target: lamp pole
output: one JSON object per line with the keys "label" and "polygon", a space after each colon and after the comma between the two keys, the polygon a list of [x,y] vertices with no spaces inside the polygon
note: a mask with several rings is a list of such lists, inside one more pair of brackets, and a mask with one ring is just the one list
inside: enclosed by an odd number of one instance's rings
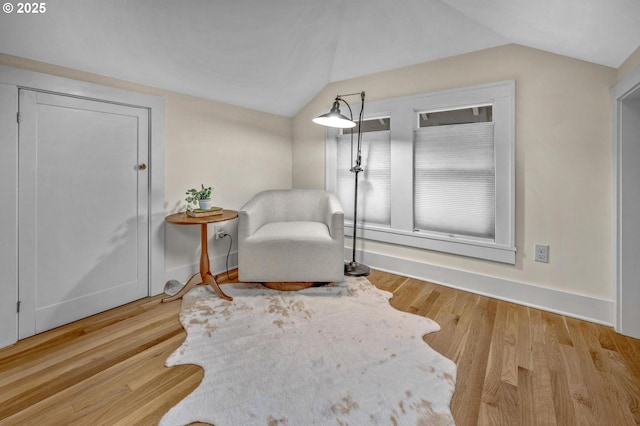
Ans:
{"label": "lamp pole", "polygon": [[[325,126],[343,128],[351,128],[355,127],[352,110],[348,102],[342,98],[348,96],[360,95],[361,99],[361,108],[358,120],[358,127],[356,157],[354,165],[349,170],[354,173],[355,178],[354,191],[355,189],[353,223],[353,227],[352,258],[351,262],[345,263],[344,270],[344,274],[348,276],[368,276],[370,273],[370,267],[356,261],[357,223],[358,191],[358,174],[363,171],[361,164],[362,123],[364,110],[365,96],[365,91],[360,92],[341,95],[337,95],[330,113],[324,115],[316,118],[314,122]],[[339,107],[339,102],[343,102],[348,107],[350,114],[350,118],[348,119],[340,114]],[[352,148],[353,146],[353,131],[351,131]],[[334,119],[334,121],[329,121],[326,119]]]}
{"label": "lamp pole", "polygon": [[361,108],[358,121],[357,150],[355,164],[350,170],[355,175],[354,191],[355,195],[354,200],[353,230],[352,253],[352,261],[346,264],[345,265],[345,275],[352,276],[368,276],[370,273],[370,268],[366,265],[356,262],[357,220],[358,194],[358,174],[363,171],[361,164],[361,153],[362,131],[362,125],[365,97],[365,93],[363,90],[360,94],[361,98]]}

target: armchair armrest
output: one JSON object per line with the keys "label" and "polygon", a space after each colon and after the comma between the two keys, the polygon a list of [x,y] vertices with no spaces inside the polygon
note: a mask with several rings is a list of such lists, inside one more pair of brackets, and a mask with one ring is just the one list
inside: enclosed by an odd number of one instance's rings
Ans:
{"label": "armchair armrest", "polygon": [[325,222],[329,229],[330,234],[333,239],[344,239],[344,213],[340,202],[334,193],[327,193],[327,209],[325,218]]}
{"label": "armchair armrest", "polygon": [[252,199],[242,207],[242,208],[238,213],[239,218],[238,233],[239,240],[248,238],[258,229],[268,221],[268,214],[265,208],[265,204],[260,195]]}

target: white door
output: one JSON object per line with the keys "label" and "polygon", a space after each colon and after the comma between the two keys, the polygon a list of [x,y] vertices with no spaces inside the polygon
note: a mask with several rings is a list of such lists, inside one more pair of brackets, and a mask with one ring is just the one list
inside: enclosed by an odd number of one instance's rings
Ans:
{"label": "white door", "polygon": [[18,99],[18,92],[15,86],[0,83],[0,278],[0,337],[0,348],[7,346],[15,342],[17,337],[17,314],[16,304],[18,300],[18,272],[17,268],[18,258],[17,252],[18,240],[17,187],[18,129],[16,118]]}
{"label": "white door", "polygon": [[148,110],[93,100],[20,89],[19,98],[20,123],[19,128],[18,193],[19,229],[19,338],[23,338],[126,303],[148,295],[149,246],[148,241],[148,200],[149,192],[148,169],[140,165],[148,162],[149,133]]}

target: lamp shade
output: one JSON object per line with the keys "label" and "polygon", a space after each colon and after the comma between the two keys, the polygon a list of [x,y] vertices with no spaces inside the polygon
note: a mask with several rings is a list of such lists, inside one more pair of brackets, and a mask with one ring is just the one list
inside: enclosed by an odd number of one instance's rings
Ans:
{"label": "lamp shade", "polygon": [[351,120],[340,113],[339,105],[338,101],[335,101],[331,110],[329,113],[316,117],[312,121],[317,124],[328,127],[341,128],[352,128],[356,126],[356,123]]}

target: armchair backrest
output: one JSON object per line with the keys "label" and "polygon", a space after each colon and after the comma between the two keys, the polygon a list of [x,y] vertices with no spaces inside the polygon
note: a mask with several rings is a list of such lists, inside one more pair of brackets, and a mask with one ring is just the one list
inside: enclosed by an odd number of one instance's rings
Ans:
{"label": "armchair backrest", "polygon": [[273,190],[261,193],[266,208],[270,211],[269,218],[269,222],[309,221],[325,223],[328,206],[329,193],[319,190]]}
{"label": "armchair backrest", "polygon": [[[343,217],[342,208],[335,194],[322,190],[292,189],[294,190],[269,190],[258,193],[243,207],[239,213],[244,223],[239,230],[242,234],[250,235],[261,226],[267,223],[277,222],[308,221],[324,223],[333,231],[337,231],[336,226],[342,226]],[[335,217],[334,213],[339,213],[339,217]]]}

